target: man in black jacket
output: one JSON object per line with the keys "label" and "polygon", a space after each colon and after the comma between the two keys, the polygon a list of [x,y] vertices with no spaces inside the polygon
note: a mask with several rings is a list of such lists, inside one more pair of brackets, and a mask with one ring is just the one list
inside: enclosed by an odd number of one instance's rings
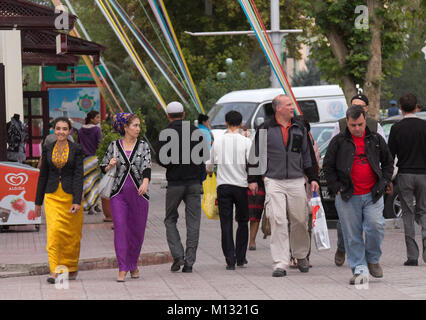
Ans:
{"label": "man in black jacket", "polygon": [[[384,139],[378,134],[370,131],[366,124],[366,114],[361,106],[353,106],[348,109],[346,114],[347,124],[346,130],[333,138],[329,144],[323,165],[329,191],[336,195],[335,204],[342,227],[344,242],[349,264],[353,273],[350,284],[362,284],[368,281],[367,267],[372,276],[380,278],[384,275],[379,263],[381,255],[381,245],[384,235],[385,220],[382,214],[384,205],[383,200],[383,194],[390,186],[393,170],[393,159]],[[365,232],[365,243],[363,237],[363,232]]]}
{"label": "man in black jacket", "polygon": [[393,156],[397,156],[399,195],[402,210],[407,251],[408,260],[403,264],[409,266],[418,266],[419,249],[415,240],[415,230],[414,221],[416,220],[422,228],[423,259],[426,263],[426,121],[418,118],[415,114],[417,107],[417,100],[415,95],[411,94],[405,94],[399,101],[404,119],[394,125],[391,129],[389,137],[389,147]]}
{"label": "man in black jacket", "polygon": [[[166,173],[166,177],[168,184],[166,195],[166,216],[164,221],[166,228],[166,234],[169,247],[174,260],[170,270],[174,272],[179,271],[180,267],[184,265],[182,272],[192,272],[192,267],[196,259],[196,253],[198,245],[201,214],[201,206],[200,191],[201,185],[200,181],[202,165],[203,161],[208,159],[209,154],[207,145],[204,140],[202,132],[187,121],[183,121],[185,114],[182,104],[178,102],[172,102],[167,105],[167,115],[170,123],[167,128],[161,131],[159,137],[160,150],[157,154],[157,160],[159,164],[167,169]],[[178,218],[178,207],[183,200],[185,204],[185,213],[187,234],[186,241],[186,252],[184,250],[178,230],[176,226]],[[203,155],[207,157],[207,159],[203,159]]]}

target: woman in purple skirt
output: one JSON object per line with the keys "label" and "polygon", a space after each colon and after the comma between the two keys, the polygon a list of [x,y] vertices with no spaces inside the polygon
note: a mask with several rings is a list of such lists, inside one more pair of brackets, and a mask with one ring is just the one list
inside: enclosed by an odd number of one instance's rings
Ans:
{"label": "woman in purple skirt", "polygon": [[151,176],[151,157],[148,143],[138,139],[140,131],[140,120],[137,116],[130,113],[120,113],[114,116],[113,128],[124,137],[111,143],[100,166],[104,174],[116,166],[116,177],[112,188],[110,204],[114,226],[114,242],[119,270],[117,281],[124,282],[127,272],[131,273],[131,278],[139,278],[139,271],[137,266],[146,227],[149,205],[149,198],[148,187]]}

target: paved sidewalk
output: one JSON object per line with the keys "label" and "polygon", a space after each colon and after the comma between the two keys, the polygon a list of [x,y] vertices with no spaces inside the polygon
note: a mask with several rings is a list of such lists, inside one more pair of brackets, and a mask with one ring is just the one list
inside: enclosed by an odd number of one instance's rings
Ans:
{"label": "paved sidewalk", "polygon": [[[163,264],[152,265],[148,258],[142,261],[141,278],[137,280],[128,278],[125,283],[116,283],[117,269],[102,269],[80,272],[77,281],[70,281],[70,288],[66,290],[59,290],[46,282],[46,275],[0,278],[0,299],[157,299],[218,300],[239,299],[247,300],[292,299],[348,299],[352,300],[387,299],[426,299],[426,265],[420,258],[418,267],[404,267],[405,255],[404,235],[401,229],[388,228],[384,236],[382,263],[385,278],[379,279],[370,278],[369,287],[357,288],[348,284],[351,273],[346,262],[341,268],[334,265],[334,254],[336,247],[336,229],[330,229],[331,250],[322,252],[312,249],[311,261],[313,265],[309,273],[302,274],[296,269],[290,269],[286,278],[272,278],[269,239],[262,239],[263,233],[259,231],[256,251],[248,251],[247,258],[249,262],[246,268],[238,268],[234,271],[227,271],[220,244],[220,222],[208,220],[203,213],[201,224],[200,242],[193,274],[170,273],[170,260],[163,221],[165,189],[160,189],[161,170],[151,186],[151,196],[149,217],[142,253],[149,257],[160,254]],[[0,233],[0,276],[8,272],[1,272],[2,265],[15,264],[19,276],[18,265],[47,263],[47,255],[45,251],[45,229],[43,225],[40,232]],[[81,249],[81,260],[98,258],[115,257],[111,224],[103,224],[101,216],[87,216],[84,228]],[[185,240],[185,220],[181,206],[180,212],[179,227],[183,240]]]}

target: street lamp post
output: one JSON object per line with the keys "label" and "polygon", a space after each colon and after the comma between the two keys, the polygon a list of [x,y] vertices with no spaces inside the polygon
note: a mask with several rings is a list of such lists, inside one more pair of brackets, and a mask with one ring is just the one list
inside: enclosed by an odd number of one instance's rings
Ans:
{"label": "street lamp post", "polygon": [[[300,33],[304,31],[300,29],[296,29],[280,30],[279,27],[279,0],[271,0],[271,30],[266,31],[270,36],[273,47],[281,63],[281,44],[282,38],[291,33]],[[194,36],[210,36],[233,35],[254,35],[254,31],[232,31],[210,32],[192,32],[184,31],[188,34]],[[270,75],[271,86],[274,88],[279,88],[280,86],[279,82],[271,66],[271,77]]]}

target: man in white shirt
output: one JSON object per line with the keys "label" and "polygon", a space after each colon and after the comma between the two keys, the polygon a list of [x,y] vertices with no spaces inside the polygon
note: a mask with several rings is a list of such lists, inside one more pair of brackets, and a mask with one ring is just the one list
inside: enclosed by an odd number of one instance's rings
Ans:
{"label": "man in white shirt", "polygon": [[[249,234],[248,224],[249,218],[247,189],[248,185],[247,178],[247,167],[251,145],[251,140],[240,134],[240,130],[242,122],[242,115],[236,111],[231,111],[226,114],[225,118],[227,129],[224,135],[215,139],[210,154],[210,159],[206,164],[207,172],[212,172],[215,164],[217,165],[217,187],[219,214],[222,234],[222,248],[227,265],[226,270],[235,270],[235,264],[240,267],[244,267],[247,263],[246,256]],[[235,246],[233,236],[233,207],[235,203],[236,209],[236,220],[238,224]]]}

